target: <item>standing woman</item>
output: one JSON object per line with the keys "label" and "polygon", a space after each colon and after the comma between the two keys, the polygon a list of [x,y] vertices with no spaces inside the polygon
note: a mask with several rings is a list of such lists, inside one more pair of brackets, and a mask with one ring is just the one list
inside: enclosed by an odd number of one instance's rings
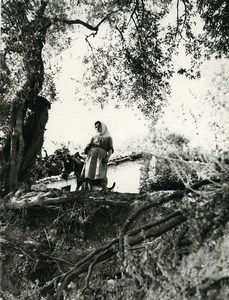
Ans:
{"label": "standing woman", "polygon": [[102,122],[96,120],[95,125],[96,134],[92,138],[90,142],[86,147],[84,151],[88,156],[85,162],[84,168],[82,172],[82,176],[89,182],[95,180],[99,180],[103,190],[105,191],[107,186],[107,164],[111,155],[114,151],[113,146],[113,141],[111,136],[108,130],[106,125]]}

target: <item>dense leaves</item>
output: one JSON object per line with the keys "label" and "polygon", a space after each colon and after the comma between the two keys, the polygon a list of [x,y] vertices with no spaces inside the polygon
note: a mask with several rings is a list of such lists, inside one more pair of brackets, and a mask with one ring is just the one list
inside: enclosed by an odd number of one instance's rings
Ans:
{"label": "dense leaves", "polygon": [[34,181],[42,178],[47,177],[59,175],[61,174],[63,167],[63,160],[64,156],[65,156],[70,153],[70,152],[68,148],[64,146],[61,146],[63,147],[57,149],[53,154],[49,155],[48,155],[46,151],[40,153],[37,157],[35,165],[33,170],[32,175]]}
{"label": "dense leaves", "polygon": [[[180,68],[178,72],[192,78],[200,74],[194,68],[201,59],[212,54],[218,57],[228,54],[228,2],[223,0],[213,1],[177,1],[176,5],[171,0],[161,1],[117,0],[100,2],[96,1],[41,1],[13,1],[3,2],[2,8],[4,54],[11,66],[22,59],[27,70],[29,66],[30,57],[34,59],[33,53],[39,53],[45,43],[54,48],[58,46],[60,50],[67,46],[72,37],[68,36],[68,43],[63,34],[69,30],[74,30],[74,24],[79,24],[93,32],[87,39],[92,51],[90,55],[85,60],[92,69],[86,75],[86,81],[95,92],[94,100],[102,104],[112,99],[132,105],[134,104],[148,115],[156,115],[166,100],[166,96],[170,91],[169,80],[175,71],[172,61],[173,57],[179,50],[181,46],[185,46],[187,54],[191,56],[190,69]],[[13,72],[7,67],[10,72],[11,88],[20,82],[14,80],[19,76],[19,70]],[[9,79],[5,78],[4,86]],[[52,49],[46,46],[48,51]],[[37,65],[41,64],[37,59]],[[6,87],[0,90],[5,91]]]}
{"label": "dense leaves", "polygon": [[[170,1],[126,1],[121,2],[117,0],[118,11],[109,17],[109,26],[104,27],[105,35],[104,45],[109,41],[109,47],[97,47],[91,38],[89,45],[93,52],[91,56],[84,59],[89,65],[91,73],[86,74],[87,81],[95,94],[95,100],[102,105],[111,99],[115,102],[124,102],[131,106],[135,106],[140,109],[147,115],[156,119],[163,106],[170,91],[169,80],[175,72],[186,76],[191,79],[200,78],[199,65],[205,58],[209,59],[213,53],[216,57],[227,56],[228,52],[228,33],[225,29],[228,25],[227,13],[228,7],[226,1],[219,1],[215,4],[204,1],[177,1],[176,5]],[[178,67],[174,64],[173,57],[184,47],[186,52],[190,59],[189,67]],[[213,16],[217,15],[218,23],[223,25],[214,26],[214,21],[210,22],[210,16],[206,17],[209,10]]]}
{"label": "dense leaves", "polygon": [[216,56],[220,58],[223,55],[228,54],[229,40],[228,31],[229,33],[229,5],[228,1],[221,0],[219,1],[209,1],[203,0],[198,2],[198,7],[202,17],[204,21],[204,28],[207,37],[205,41],[205,44],[209,49],[211,53],[216,53]]}

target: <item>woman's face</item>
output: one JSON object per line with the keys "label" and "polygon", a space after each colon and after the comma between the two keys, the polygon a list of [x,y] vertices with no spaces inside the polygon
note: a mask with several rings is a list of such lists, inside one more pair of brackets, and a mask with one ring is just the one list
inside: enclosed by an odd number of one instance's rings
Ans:
{"label": "woman's face", "polygon": [[96,123],[95,126],[96,131],[99,133],[103,132],[102,131],[102,127],[100,123]]}

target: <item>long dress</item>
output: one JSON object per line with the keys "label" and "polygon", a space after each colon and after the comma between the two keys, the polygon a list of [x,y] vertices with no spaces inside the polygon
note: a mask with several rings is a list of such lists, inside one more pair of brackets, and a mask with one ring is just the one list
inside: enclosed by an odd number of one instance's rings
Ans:
{"label": "long dress", "polygon": [[102,161],[107,155],[107,154],[111,149],[113,153],[113,142],[111,137],[103,137],[97,136],[92,138],[90,143],[86,148],[88,152],[88,154],[87,158],[85,162],[84,168],[82,172],[82,176],[83,178],[87,178],[93,180],[101,179],[105,179],[107,175],[107,163]]}

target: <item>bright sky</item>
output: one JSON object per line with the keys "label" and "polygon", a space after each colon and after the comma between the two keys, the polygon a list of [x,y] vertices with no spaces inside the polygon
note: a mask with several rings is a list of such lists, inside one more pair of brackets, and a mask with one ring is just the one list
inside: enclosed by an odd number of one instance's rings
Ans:
{"label": "bright sky", "polygon": [[[78,99],[84,95],[82,76],[85,67],[82,63],[82,56],[87,50],[83,34],[78,41],[72,42],[72,47],[65,51],[63,56],[63,60],[58,62],[62,69],[56,80],[57,88],[59,95],[60,102],[55,102],[52,106],[45,136],[44,148],[51,154],[63,143],[68,146],[72,152],[76,151],[79,144],[82,150],[90,140],[94,133],[94,122],[100,120],[106,123],[113,138],[115,149],[122,149],[124,145],[132,143],[136,139],[140,139],[149,133],[146,122],[140,113],[134,112],[130,109],[123,108],[118,110],[113,108],[109,105],[102,110],[98,106],[86,105]],[[200,145],[205,148],[214,147],[215,132],[213,130],[211,125],[212,121],[206,103],[202,102],[201,98],[206,92],[214,75],[215,70],[220,68],[220,63],[216,62],[209,62],[203,68],[203,77],[199,80],[191,81],[180,75],[175,76],[172,81],[172,95],[163,117],[158,123],[157,128],[168,127],[171,132],[181,133],[190,139],[192,146]],[[175,60],[177,64],[185,66],[187,58],[182,55]],[[77,93],[74,92],[78,89]]]}
{"label": "bright sky", "polygon": [[[57,75],[56,84],[60,101],[53,103],[49,115],[49,119],[45,136],[44,148],[51,154],[62,142],[66,145],[70,142],[70,149],[75,150],[79,144],[83,150],[94,134],[94,122],[100,120],[106,124],[112,136],[114,143],[116,149],[122,148],[124,144],[128,142],[128,139],[139,138],[148,133],[147,127],[143,117],[139,112],[134,112],[130,109],[124,107],[121,109],[115,109],[108,104],[103,110],[99,106],[89,105],[85,105],[83,101],[79,101],[79,97],[84,97],[84,90],[82,76],[85,69],[82,60],[82,56],[87,50],[85,42],[83,38],[78,41],[74,42],[71,48],[65,51],[63,60],[58,62],[61,66],[61,73]],[[82,47],[79,49],[79,43]],[[76,89],[80,90],[75,93]]]}

